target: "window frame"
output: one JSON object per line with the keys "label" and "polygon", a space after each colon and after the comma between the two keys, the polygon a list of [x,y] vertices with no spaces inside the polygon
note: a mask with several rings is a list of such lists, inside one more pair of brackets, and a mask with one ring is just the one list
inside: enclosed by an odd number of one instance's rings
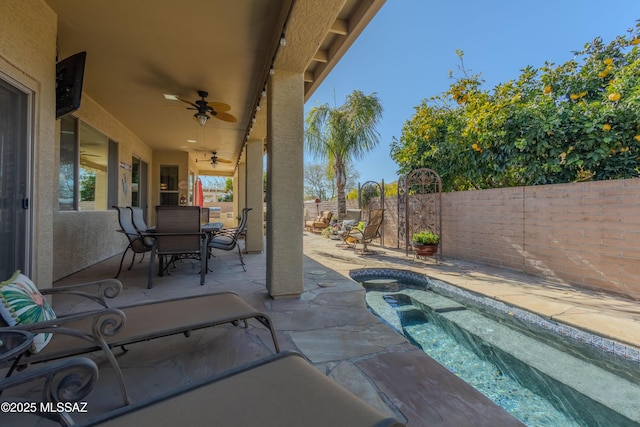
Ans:
{"label": "window frame", "polygon": [[[81,160],[82,138],[81,131],[82,125],[90,127],[94,131],[104,136],[107,143],[107,157],[106,178],[105,182],[106,188],[106,206],[102,209],[85,209],[82,211],[102,211],[111,209],[112,206],[117,204],[119,192],[118,188],[119,154],[119,144],[101,131],[94,128],[87,123],[72,115],[66,115],[61,117],[60,134],[59,163],[58,168],[59,172],[58,205],[58,210],[66,212],[71,211],[81,211],[80,202],[81,185],[80,180]],[[65,164],[71,164],[69,158],[73,158],[71,178],[66,180],[71,182],[72,192],[71,203],[62,203],[61,198],[63,158]],[[71,128],[73,130],[71,135],[72,141],[66,139],[65,132],[71,132]],[[69,126],[70,121],[73,121],[73,126]],[[67,156],[62,155],[66,150]]]}

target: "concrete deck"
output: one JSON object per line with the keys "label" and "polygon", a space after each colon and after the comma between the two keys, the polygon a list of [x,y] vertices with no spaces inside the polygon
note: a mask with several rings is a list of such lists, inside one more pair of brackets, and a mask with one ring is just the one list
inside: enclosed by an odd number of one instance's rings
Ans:
{"label": "concrete deck", "polygon": [[[320,370],[374,406],[411,426],[504,426],[521,424],[457,377],[439,365],[377,318],[366,308],[363,288],[348,277],[349,270],[360,268],[398,268],[415,271],[571,325],[640,348],[640,307],[637,303],[605,294],[573,289],[556,280],[535,277],[491,267],[447,260],[441,264],[406,257],[404,251],[370,246],[379,254],[366,256],[355,255],[353,250],[336,247],[336,242],[305,232],[304,243],[304,293],[297,299],[270,299],[265,288],[265,254],[245,255],[248,272],[243,272],[235,252],[217,251],[204,286],[199,285],[198,266],[183,262],[169,277],[157,277],[151,290],[146,287],[147,259],[119,276],[126,289],[113,305],[228,290],[234,291],[255,307],[268,313],[277,328],[281,349],[301,351]],[[188,338],[181,335],[130,346],[129,352],[117,355],[132,397],[139,401],[193,381],[260,358],[273,352],[268,331],[256,322],[247,329],[230,326],[195,332]],[[79,420],[119,407],[121,403],[111,367],[96,353],[93,358],[100,362],[100,378],[97,388],[87,397],[89,414],[73,414]],[[76,283],[110,277],[116,272],[120,256],[116,256],[62,280],[58,284]],[[54,308],[61,313],[84,308],[69,301],[55,301]],[[0,425],[37,425],[22,418],[7,419],[5,414],[0,414]],[[22,394],[29,397],[33,390],[24,389]]]}

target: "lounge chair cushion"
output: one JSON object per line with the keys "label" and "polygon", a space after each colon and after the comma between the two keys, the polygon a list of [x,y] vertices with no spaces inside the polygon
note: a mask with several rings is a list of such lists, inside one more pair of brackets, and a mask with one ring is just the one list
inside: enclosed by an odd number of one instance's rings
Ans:
{"label": "lounge chair cushion", "polygon": [[[49,303],[42,295],[33,282],[27,277],[17,270],[9,280],[0,283],[0,314],[8,326],[12,326],[30,324],[48,320],[55,319],[56,315]],[[33,354],[40,351],[48,344],[52,337],[52,333],[39,333],[34,336],[31,350]]]}
{"label": "lounge chair cushion", "polygon": [[404,425],[372,407],[322,373],[297,353],[280,353],[220,375],[192,383],[160,396],[109,412],[79,424],[79,426],[127,426],[150,425],[162,427],[179,425],[190,426],[213,425],[217,426],[306,427],[344,426],[355,427],[400,427]]}
{"label": "lounge chair cushion", "polygon": [[332,211],[322,211],[320,215],[313,220],[306,221],[305,226],[308,228],[323,229],[329,226],[331,219],[333,215]]}

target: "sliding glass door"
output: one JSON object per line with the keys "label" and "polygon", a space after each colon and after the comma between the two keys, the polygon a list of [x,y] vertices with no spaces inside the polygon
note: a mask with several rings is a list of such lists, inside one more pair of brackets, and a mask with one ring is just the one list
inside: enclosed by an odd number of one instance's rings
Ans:
{"label": "sliding glass door", "polygon": [[0,225],[0,280],[7,280],[15,270],[20,269],[27,275],[31,275],[28,253],[30,249],[29,244],[30,217],[29,212],[30,206],[29,169],[30,140],[28,132],[29,95],[0,77]]}

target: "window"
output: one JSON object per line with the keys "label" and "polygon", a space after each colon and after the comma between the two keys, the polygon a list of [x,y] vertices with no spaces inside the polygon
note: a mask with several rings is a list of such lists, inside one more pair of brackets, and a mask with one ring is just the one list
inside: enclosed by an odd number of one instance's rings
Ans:
{"label": "window", "polygon": [[105,210],[117,200],[117,144],[95,129],[72,116],[66,116],[61,119],[59,184],[59,210]]}
{"label": "window", "polygon": [[179,205],[179,199],[178,176],[179,169],[177,165],[160,165],[160,205],[164,205],[175,206]]}

